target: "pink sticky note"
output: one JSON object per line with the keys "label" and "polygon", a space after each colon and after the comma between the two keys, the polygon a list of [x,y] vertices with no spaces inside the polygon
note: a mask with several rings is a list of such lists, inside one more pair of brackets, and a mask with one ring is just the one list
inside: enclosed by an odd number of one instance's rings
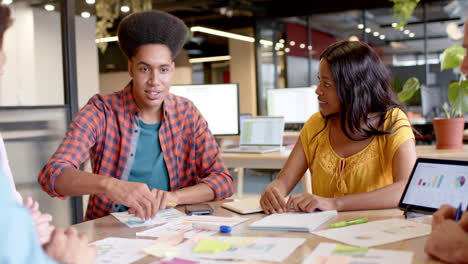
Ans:
{"label": "pink sticky note", "polygon": [[168,261],[160,261],[161,263],[166,264],[198,264],[199,262],[187,260],[179,258],[174,258]]}
{"label": "pink sticky note", "polygon": [[352,256],[316,256],[312,261],[310,264],[347,264],[351,262],[352,258]]}

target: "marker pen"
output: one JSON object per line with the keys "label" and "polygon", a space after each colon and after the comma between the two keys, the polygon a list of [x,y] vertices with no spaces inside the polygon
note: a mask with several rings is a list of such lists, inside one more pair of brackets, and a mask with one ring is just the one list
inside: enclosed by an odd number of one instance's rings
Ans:
{"label": "marker pen", "polygon": [[342,227],[350,225],[364,223],[368,222],[368,218],[366,217],[362,217],[364,218],[360,218],[348,221],[342,221],[334,223],[330,225],[331,228],[335,228]]}
{"label": "marker pen", "polygon": [[195,229],[202,230],[207,230],[218,231],[222,233],[230,233],[232,229],[230,226],[224,225],[215,224],[201,223],[192,223],[192,227]]}

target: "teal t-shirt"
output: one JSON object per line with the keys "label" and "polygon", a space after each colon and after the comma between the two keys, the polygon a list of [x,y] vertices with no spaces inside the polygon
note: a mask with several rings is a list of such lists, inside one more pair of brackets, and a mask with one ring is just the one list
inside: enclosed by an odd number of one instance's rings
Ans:
{"label": "teal t-shirt", "polygon": [[[164,160],[159,138],[159,130],[161,122],[154,124],[147,124],[139,120],[140,130],[135,156],[135,159],[127,181],[146,183],[151,191],[154,188],[161,190],[169,191],[169,178],[166,164]],[[122,205],[120,211],[128,209]]]}

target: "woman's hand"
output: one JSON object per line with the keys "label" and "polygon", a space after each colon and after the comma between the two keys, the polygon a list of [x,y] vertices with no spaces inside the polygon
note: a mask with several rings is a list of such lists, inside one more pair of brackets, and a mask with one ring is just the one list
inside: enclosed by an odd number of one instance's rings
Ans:
{"label": "woman's hand", "polygon": [[287,208],[293,209],[297,212],[313,212],[317,210],[325,211],[330,210],[336,210],[338,206],[334,198],[327,198],[307,193],[302,193],[300,194],[291,195],[286,205]]}
{"label": "woman's hand", "polygon": [[39,211],[39,206],[37,202],[32,200],[30,196],[24,201],[24,206],[31,212],[36,232],[40,244],[43,245],[49,242],[52,233],[55,227],[51,225],[52,217],[50,214],[44,214]]}
{"label": "woman's hand", "polygon": [[288,211],[285,200],[284,196],[279,189],[279,188],[274,185],[274,181],[267,186],[267,187],[261,197],[260,201],[260,205],[262,208],[265,214],[281,213],[286,212]]}

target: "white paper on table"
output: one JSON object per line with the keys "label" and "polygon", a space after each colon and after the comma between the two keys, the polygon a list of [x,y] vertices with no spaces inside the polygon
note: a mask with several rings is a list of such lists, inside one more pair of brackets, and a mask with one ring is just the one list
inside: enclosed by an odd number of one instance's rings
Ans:
{"label": "white paper on table", "polygon": [[135,214],[129,214],[128,211],[110,213],[121,222],[125,224],[129,227],[132,228],[146,226],[150,226],[163,224],[171,220],[185,216],[187,215],[183,213],[176,209],[172,208],[168,208],[168,209],[161,210],[157,213],[155,218],[154,219],[150,219],[144,222],[145,223],[140,223],[130,224],[129,221],[130,219],[135,218]]}
{"label": "white paper on table", "polygon": [[[411,264],[413,257],[414,253],[410,251],[380,250],[382,249],[369,249],[367,253],[361,256],[353,256],[353,258],[349,264],[358,263],[367,264],[392,264],[396,263],[401,264]],[[336,243],[325,243],[321,242],[315,249],[304,261],[303,264],[308,264],[312,262],[316,256],[334,256],[333,252],[337,245]]]}
{"label": "white paper on table", "polygon": [[169,235],[173,235],[184,231],[184,238],[191,238],[201,236],[209,236],[218,232],[216,231],[193,229],[192,223],[223,225],[231,226],[232,227],[238,224],[248,220],[248,218],[236,217],[203,216],[193,216],[189,216],[177,218],[175,221],[162,226],[160,226],[136,233],[137,236],[155,237],[159,237]]}
{"label": "white paper on table", "polygon": [[262,230],[270,230],[293,231],[301,231],[310,232],[337,215],[337,210],[332,210],[330,211],[325,211],[308,213],[296,212],[292,212],[277,214],[273,214],[265,217],[253,223],[248,226],[249,229]]}
{"label": "white paper on table", "polygon": [[136,261],[146,256],[142,249],[150,245],[154,240],[140,239],[132,239],[112,237],[109,237],[104,239],[90,243],[90,245],[96,245],[98,249],[97,256],[94,264],[107,263],[105,264],[113,263],[111,264],[130,263]]}
{"label": "white paper on table", "polygon": [[[248,260],[267,261],[282,262],[298,247],[302,245],[306,239],[302,238],[292,238],[270,237],[259,237],[250,244],[231,244],[231,248],[229,250],[222,252],[210,254],[198,253],[194,253],[193,250],[198,244],[187,242],[176,246],[182,250],[179,256],[192,260],[204,259],[225,260]],[[223,236],[221,237],[212,236],[211,239],[227,242],[229,241],[230,237]]]}
{"label": "white paper on table", "polygon": [[385,219],[387,220],[374,221],[362,224],[353,225],[339,228],[331,228],[326,230],[316,231],[312,233],[314,234],[355,246],[368,247],[390,243],[422,236],[430,234],[431,230],[431,226],[426,224],[400,219]]}
{"label": "white paper on table", "polygon": [[168,223],[164,225],[156,227],[140,232],[135,233],[137,236],[154,237],[159,237],[173,235],[181,233],[184,233],[184,238],[191,238],[199,236],[209,236],[218,232],[214,231],[206,230],[199,230],[191,228],[193,223],[181,220],[177,220],[174,222]]}

